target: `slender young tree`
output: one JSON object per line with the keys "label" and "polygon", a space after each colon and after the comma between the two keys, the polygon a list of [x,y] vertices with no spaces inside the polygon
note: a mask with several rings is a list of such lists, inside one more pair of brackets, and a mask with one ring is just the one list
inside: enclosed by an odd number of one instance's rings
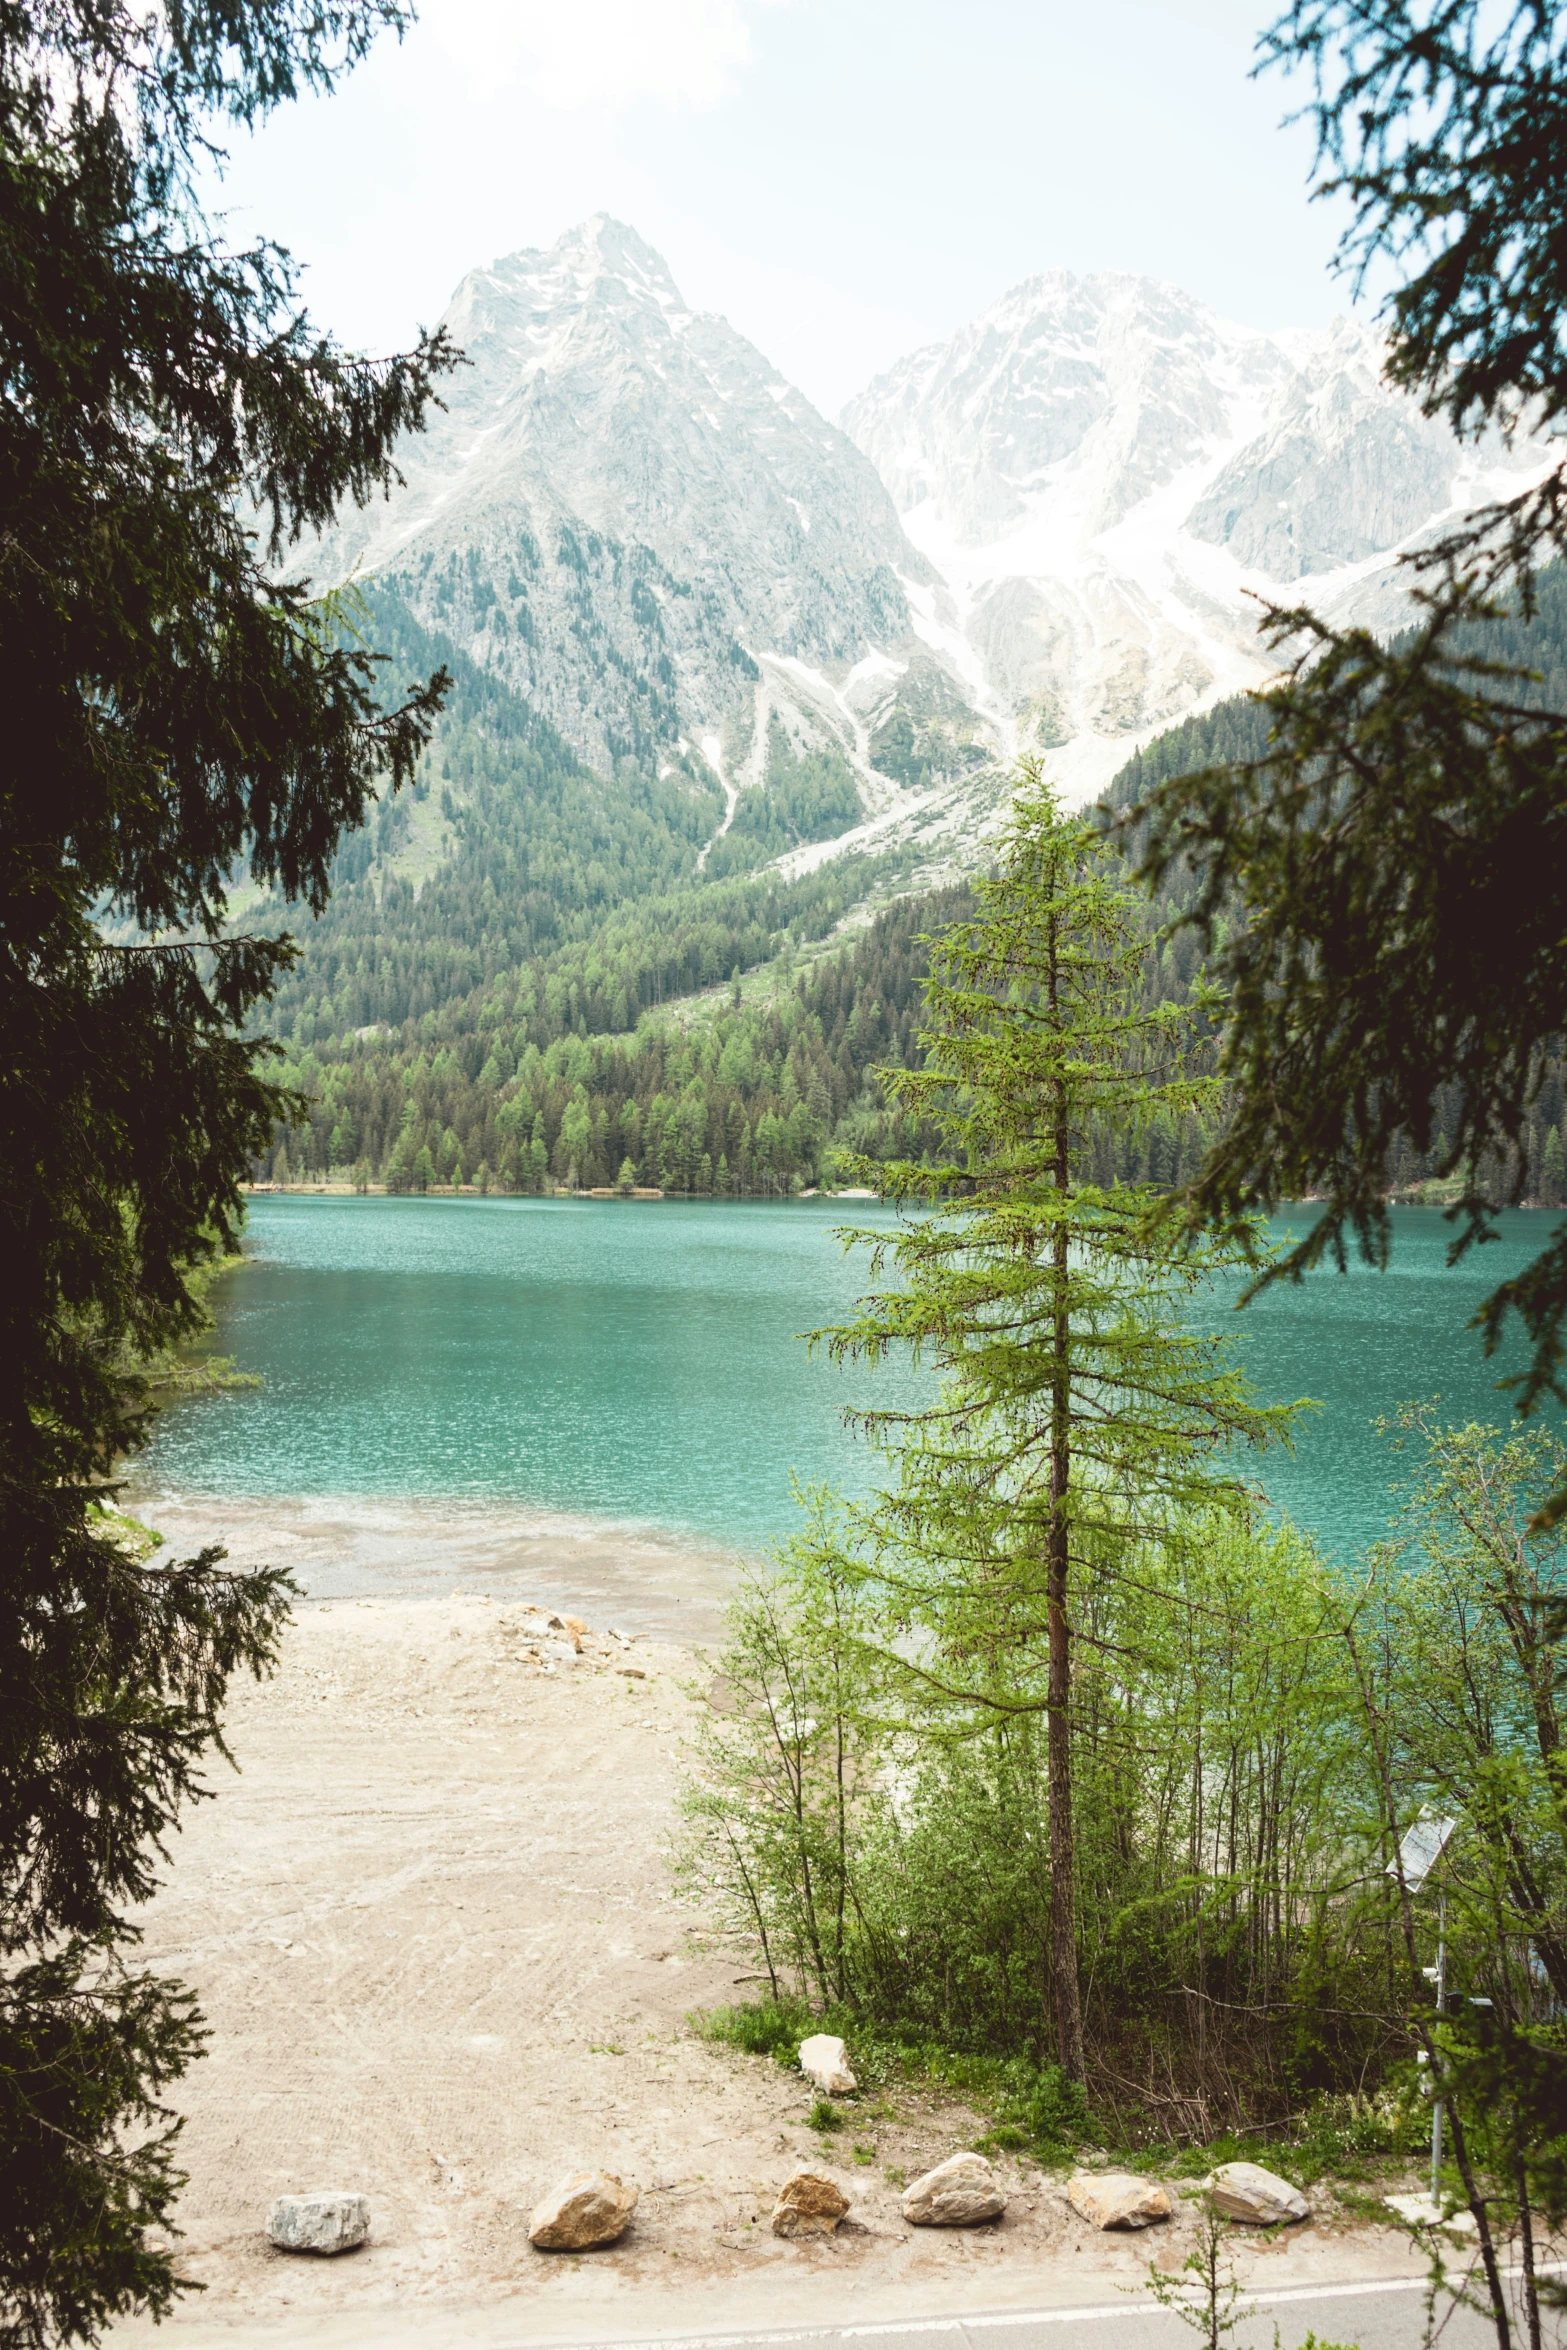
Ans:
{"label": "slender young tree", "polygon": [[220,1706],[232,1673],[269,1667],[287,1597],[278,1573],[231,1574],[215,1550],[174,1566],[143,1561],[104,1513],[117,1459],[139,1440],[146,1396],[126,1364],[158,1357],[201,1325],[190,1269],[237,1245],[240,1177],[296,1103],[270,1082],[250,1022],[292,952],[289,940],[233,933],[226,891],[236,870],[319,908],[341,831],[361,822],[374,789],[408,777],[443,691],[440,678],[385,695],[370,651],[345,641],[293,571],[295,540],[390,481],[395,436],[419,424],[453,353],[438,336],[403,358],[358,362],[319,334],[297,306],[286,255],[228,249],[203,220],[195,190],[224,118],[251,123],[302,88],[325,91],[383,27],[408,21],[400,0],[0,0],[0,665],[7,719],[0,799],[0,1671],[0,2340],[7,2350],[96,2337],[110,2318],[138,2307],[161,2316],[178,2288],[169,2256],[148,2232],[168,2222],[180,2179],[166,2094],[205,2036],[187,1993],[135,1965],[129,1908],[149,1895],[163,1843],[221,1739]]}
{"label": "slender young tree", "polygon": [[1232,1252],[1200,1245],[1177,1257],[1150,1226],[1151,1188],[1091,1179],[1095,1141],[1108,1130],[1135,1137],[1209,1103],[1214,1080],[1194,1070],[1194,1013],[1141,1002],[1145,909],[1115,879],[1095,828],[1060,814],[1034,763],[1025,763],[997,877],[978,885],[979,913],[935,941],[922,1069],[883,1072],[893,1098],[941,1131],[950,1155],[939,1167],[869,1162],[860,1171],[891,1199],[935,1198],[935,1211],[887,1236],[867,1234],[876,1278],[890,1261],[904,1285],[871,1296],[854,1322],[824,1334],[835,1356],[879,1357],[903,1345],[945,1374],[939,1403],[921,1411],[863,1413],[862,1424],[897,1459],[898,1482],[868,1519],[873,1571],[892,1597],[906,1666],[936,1700],[1005,1713],[1046,1712],[1051,1868],[1051,1973],[1058,2061],[1074,2080],[1085,2072],[1077,1945],[1072,1773],[1073,1644],[1080,1618],[1076,1596],[1091,1578],[1134,1573],[1139,1550],[1215,1508],[1248,1506],[1230,1452],[1283,1433],[1286,1414],[1257,1407],[1214,1339],[1196,1328],[1197,1288]]}

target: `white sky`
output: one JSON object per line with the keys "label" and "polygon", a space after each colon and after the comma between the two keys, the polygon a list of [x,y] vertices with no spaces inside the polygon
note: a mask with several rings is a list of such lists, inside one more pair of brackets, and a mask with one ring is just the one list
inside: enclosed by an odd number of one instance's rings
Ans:
{"label": "white sky", "polygon": [[420,24],[401,46],[387,38],[332,99],[292,107],[236,146],[221,203],[235,235],[270,235],[306,263],[305,293],[317,318],[358,348],[386,352],[438,317],[464,271],[525,246],[549,246],[565,228],[600,208],[627,220],[663,253],[688,301],[726,315],[828,413],[905,351],[943,337],[1017,280],[1046,268],[1134,270],[1178,283],[1245,324],[1314,326],[1348,305],[1348,287],[1328,274],[1336,218],[1306,200],[1310,133],[1280,120],[1305,93],[1273,74],[1249,81],[1253,41],[1276,11],[1266,0],[423,0]]}

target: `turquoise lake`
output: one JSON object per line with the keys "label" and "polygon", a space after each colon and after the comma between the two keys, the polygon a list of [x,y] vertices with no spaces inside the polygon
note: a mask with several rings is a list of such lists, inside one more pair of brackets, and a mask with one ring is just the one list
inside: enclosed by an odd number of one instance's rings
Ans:
{"label": "turquoise lake", "polygon": [[[868,1278],[863,1253],[845,1258],[834,1231],[846,1222],[890,1226],[893,1217],[868,1202],[702,1203],[259,1197],[251,1204],[248,1263],[218,1287],[219,1347],[264,1382],[257,1391],[189,1400],[163,1415],[136,1487],[230,1504],[282,1500],[521,1504],[748,1552],[764,1548],[796,1523],[790,1476],[862,1492],[875,1475],[875,1457],[841,1425],[845,1403],[898,1404],[917,1392],[907,1366],[839,1370],[804,1346],[800,1333],[845,1315]],[[1265,1399],[1317,1398],[1291,1457],[1275,1453],[1258,1470],[1272,1500],[1344,1557],[1385,1530],[1396,1463],[1371,1423],[1403,1399],[1440,1393],[1451,1416],[1505,1421],[1510,1409],[1465,1322],[1484,1293],[1538,1250],[1555,1219],[1522,1210],[1503,1219],[1501,1240],[1455,1272],[1443,1264],[1449,1229],[1435,1210],[1399,1210],[1392,1269],[1320,1273],[1237,1314],[1216,1294],[1211,1309]]]}

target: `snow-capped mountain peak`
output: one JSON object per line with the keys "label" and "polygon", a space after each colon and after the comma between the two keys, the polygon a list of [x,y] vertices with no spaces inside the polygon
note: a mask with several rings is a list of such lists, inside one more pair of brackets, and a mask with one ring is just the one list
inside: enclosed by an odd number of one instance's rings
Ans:
{"label": "snow-capped mountain peak", "polygon": [[1018,727],[1019,740],[1055,751],[1055,769],[1074,798],[1098,787],[1137,743],[1199,704],[1263,678],[1255,595],[1309,598],[1328,610],[1381,591],[1398,551],[1444,519],[1540,467],[1537,449],[1467,449],[1383,381],[1380,338],[1347,319],[1317,333],[1266,333],[1230,323],[1184,292],[1143,277],[1049,272],[1017,286],[941,345],[917,352],[876,380],[844,411],[844,425],[881,472],[908,532],[946,584],[988,684]]}
{"label": "snow-capped mountain peak", "polygon": [[961,683],[919,638],[909,592],[933,602],[940,585],[904,532],[874,466],[723,318],[690,309],[662,258],[627,225],[599,213],[544,250],[521,251],[468,274],[444,317],[469,362],[451,381],[448,411],[398,452],[407,486],[340,529],[314,566],[343,575],[356,566],[396,586],[418,615],[517,688],[591,761],[661,763],[681,744],[703,744],[734,788],[759,780],[782,759],[829,751],[848,766],[870,813],[910,791],[910,756],[877,748],[891,709],[901,699],[917,740],[919,774],[969,765],[983,755]]}

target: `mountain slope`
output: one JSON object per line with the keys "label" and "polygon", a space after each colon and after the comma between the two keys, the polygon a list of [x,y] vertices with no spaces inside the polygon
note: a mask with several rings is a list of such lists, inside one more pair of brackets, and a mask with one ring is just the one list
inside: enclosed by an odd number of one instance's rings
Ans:
{"label": "mountain slope", "polygon": [[[691,312],[660,257],[629,229],[601,214],[545,252],[521,252],[465,278],[444,318],[470,363],[452,382],[448,411],[399,452],[407,486],[346,522],[310,559],[317,576],[367,575],[398,592],[412,614],[525,699],[584,760],[606,773],[627,760],[651,771],[676,753],[697,751],[732,791],[765,782],[780,760],[829,756],[843,763],[864,814],[894,805],[936,776],[978,764],[986,749],[960,683],[918,638],[908,594],[936,601],[940,584],[905,536],[873,466],[721,318]],[[877,738],[900,712],[905,722],[887,759]]]}
{"label": "mountain slope", "polygon": [[[1438,524],[1539,471],[1543,452],[1530,445],[1465,447],[1382,381],[1379,339],[1347,321],[1318,334],[1266,334],[1229,324],[1183,292],[1139,277],[1051,272],[1020,285],[942,345],[915,353],[879,378],[844,411],[844,426],[879,469],[910,536],[942,578],[983,681],[975,699],[1024,746],[1055,750],[1052,767],[1073,801],[1102,789],[1135,741],[1266,674],[1256,635],[1258,599],[1311,602],[1330,617],[1385,594],[1392,557]],[[1383,600],[1376,617],[1387,626],[1397,609]]]}
{"label": "mountain slope", "polygon": [[[557,1180],[612,1183],[627,1160],[634,1180],[684,1191],[776,1192],[830,1173],[836,1150],[919,1154],[936,1137],[888,1108],[874,1074],[877,1064],[918,1058],[927,932],[973,911],[966,887],[902,897],[869,924],[839,925],[872,876],[847,858],[792,886],[774,873],[566,914],[554,941],[389,1032],[331,1037],[332,1023],[296,1018],[291,1072],[316,1102],[314,1117],[286,1145],[292,1169],[320,1174],[363,1160],[365,1176],[407,1187],[477,1177],[526,1190]],[[1244,695],[1187,718],[1131,757],[1106,796],[1126,808],[1164,777],[1264,750],[1267,709]],[[1535,682],[1510,689],[1545,707],[1567,708],[1567,571],[1542,577],[1538,617],[1476,631],[1474,650],[1536,672]],[[1110,1144],[1100,1171],[1166,1183],[1192,1171],[1211,1133],[1191,1117]],[[1146,1000],[1187,1001],[1199,958],[1193,934],[1159,935],[1187,900],[1178,871],[1147,911]],[[1567,1123],[1567,1067],[1553,1059],[1524,1136],[1530,1195],[1560,1205],[1560,1184],[1551,1176]],[[495,908],[482,886],[445,901],[452,966],[496,952]],[[1389,1171],[1400,1189],[1429,1177],[1440,1153],[1419,1159],[1405,1146]],[[399,900],[388,944],[394,966],[410,937]],[[743,988],[712,989],[735,968],[756,974]],[[802,970],[791,957],[807,941],[821,942]],[[670,1007],[668,999],[705,985],[711,993]]]}

